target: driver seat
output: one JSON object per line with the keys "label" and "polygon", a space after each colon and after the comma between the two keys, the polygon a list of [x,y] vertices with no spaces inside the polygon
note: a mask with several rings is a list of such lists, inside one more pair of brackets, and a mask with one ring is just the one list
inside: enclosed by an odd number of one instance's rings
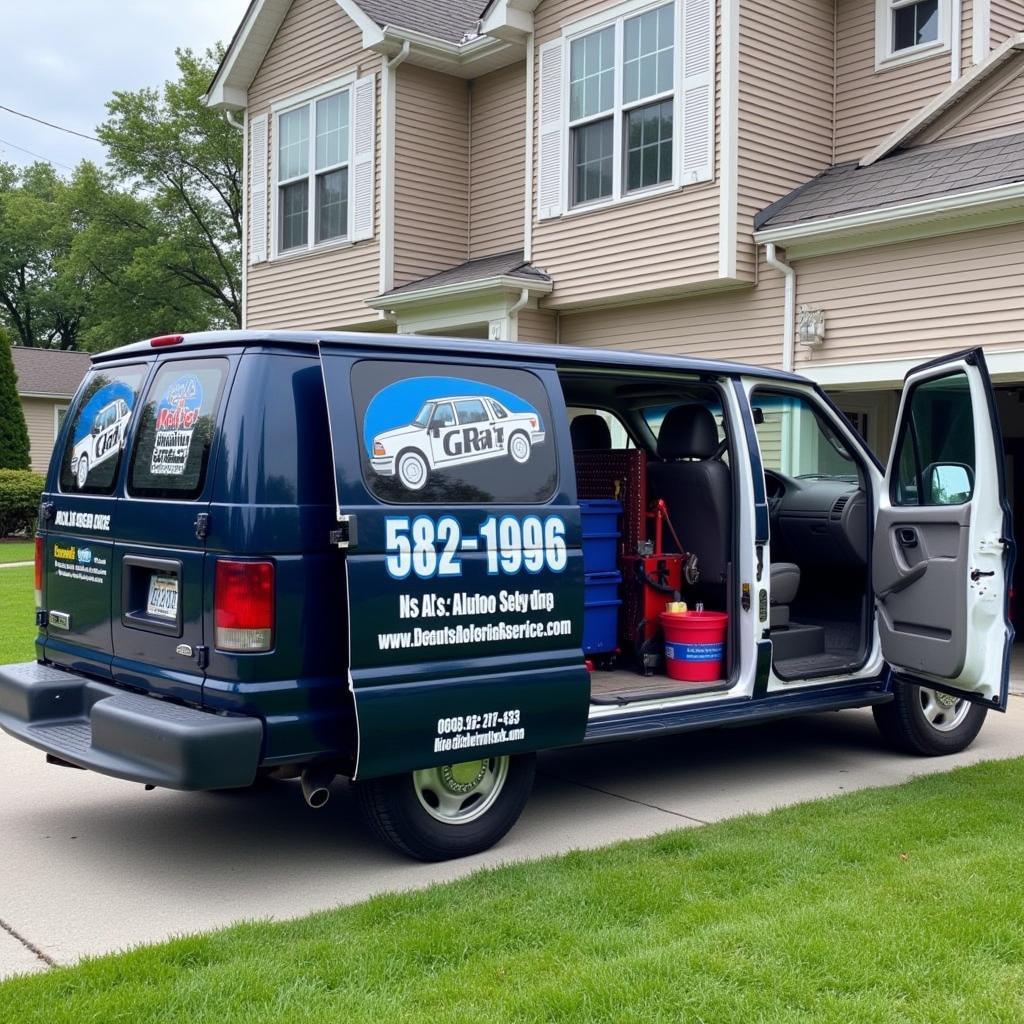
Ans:
{"label": "driver seat", "polygon": [[[670,521],[686,551],[697,555],[702,583],[713,585],[725,584],[731,558],[732,514],[731,471],[719,457],[721,447],[714,415],[702,404],[675,405],[665,416],[657,440],[657,454],[661,460],[648,465],[649,499],[664,499],[668,509]],[[666,546],[671,549],[673,542],[669,533]]]}

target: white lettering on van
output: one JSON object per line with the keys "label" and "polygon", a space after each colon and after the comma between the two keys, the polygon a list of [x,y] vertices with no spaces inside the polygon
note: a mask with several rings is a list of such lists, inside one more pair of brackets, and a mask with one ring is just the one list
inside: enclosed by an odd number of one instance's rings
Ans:
{"label": "white lettering on van", "polygon": [[110,515],[96,513],[65,510],[58,510],[55,517],[55,526],[60,527],[106,532],[110,532]]}

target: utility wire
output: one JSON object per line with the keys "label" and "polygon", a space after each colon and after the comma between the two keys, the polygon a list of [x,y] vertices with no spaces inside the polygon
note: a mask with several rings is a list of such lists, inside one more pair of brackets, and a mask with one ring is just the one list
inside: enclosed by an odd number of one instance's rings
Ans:
{"label": "utility wire", "polygon": [[0,139],[0,145],[9,147],[24,153],[48,164],[55,165],[70,171],[74,171],[74,168],[66,164],[53,160],[1,138]]}
{"label": "utility wire", "polygon": [[66,133],[77,136],[84,139],[102,144],[101,140],[95,137],[42,119],[0,104],[0,109],[9,113]]}

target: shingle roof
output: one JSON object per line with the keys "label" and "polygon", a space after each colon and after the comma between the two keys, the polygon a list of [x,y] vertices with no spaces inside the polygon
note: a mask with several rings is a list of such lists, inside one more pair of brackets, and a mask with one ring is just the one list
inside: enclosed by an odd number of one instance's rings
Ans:
{"label": "shingle roof", "polygon": [[982,189],[1024,180],[1024,133],[949,148],[928,146],[900,151],[864,168],[852,162],[830,168],[762,211],[755,219],[755,230],[780,227]]}
{"label": "shingle roof", "polygon": [[359,7],[382,27],[386,25],[423,32],[431,37],[454,43],[458,43],[468,36],[476,36],[477,25],[489,4],[484,0],[357,0]]}
{"label": "shingle roof", "polygon": [[390,296],[405,295],[418,291],[454,285],[466,284],[498,277],[508,277],[520,279],[525,283],[550,283],[551,279],[548,275],[524,261],[522,249],[512,252],[470,260],[455,267],[406,284],[385,294]]}
{"label": "shingle roof", "polygon": [[48,395],[71,398],[74,394],[91,364],[88,352],[66,351],[19,346],[12,346],[12,356],[17,377],[17,390],[19,394]]}

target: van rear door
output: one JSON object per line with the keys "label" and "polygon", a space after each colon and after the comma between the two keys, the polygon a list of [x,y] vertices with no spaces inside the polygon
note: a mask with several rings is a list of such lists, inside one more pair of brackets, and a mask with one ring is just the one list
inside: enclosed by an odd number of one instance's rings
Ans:
{"label": "van rear door", "polygon": [[883,656],[900,677],[1006,710],[1012,630],[1008,614],[1008,595],[1014,556],[1011,516],[1005,485],[1001,434],[991,384],[982,351],[974,348],[918,367],[907,374],[892,452],[879,505],[873,547],[873,582]]}
{"label": "van rear door", "polygon": [[209,503],[208,468],[216,434],[216,423],[231,370],[232,357],[195,354],[160,360],[140,405],[131,456],[125,477],[124,494],[113,514],[112,675],[119,683],[200,704],[207,660],[205,626],[207,607],[204,569]]}
{"label": "van rear door", "polygon": [[113,533],[122,465],[138,398],[150,368],[146,362],[95,366],[87,376],[58,440],[59,462],[52,464],[43,503],[49,514],[41,520],[44,567],[43,586],[44,622],[42,630],[44,657],[55,663],[99,675],[109,675],[112,650],[111,613],[114,572]]}
{"label": "van rear door", "polygon": [[[358,723],[358,779],[580,742],[586,729],[590,682],[582,657],[583,578],[579,514],[564,405],[553,367],[396,354],[390,357],[324,341],[320,347],[332,439],[340,527],[334,539],[345,550],[349,627],[349,677]],[[499,401],[508,415],[497,423],[473,411],[487,399]],[[444,461],[434,457],[440,443]]]}

